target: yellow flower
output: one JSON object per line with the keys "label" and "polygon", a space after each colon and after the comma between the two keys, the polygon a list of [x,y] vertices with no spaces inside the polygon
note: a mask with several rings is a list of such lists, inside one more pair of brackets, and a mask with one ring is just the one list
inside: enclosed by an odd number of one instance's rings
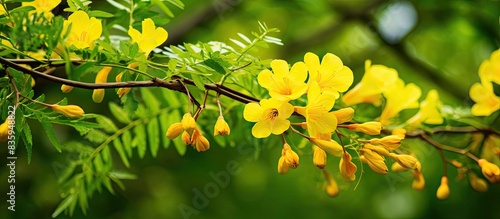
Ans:
{"label": "yellow flower", "polygon": [[377,153],[380,155],[385,156],[389,156],[389,151],[385,148],[383,146],[379,146],[373,145],[369,143],[365,143],[363,146],[363,149],[367,149]]}
{"label": "yellow flower", "polygon": [[472,115],[477,116],[488,116],[499,109],[500,109],[500,97],[496,96],[494,92],[492,82],[484,82],[482,83],[474,83],[470,89],[469,94],[471,98],[475,103],[472,107],[471,111]]}
{"label": "yellow flower", "polygon": [[347,122],[351,120],[354,114],[354,109],[350,107],[346,107],[348,108],[342,108],[338,110],[331,112],[335,115],[337,119],[337,123],[340,124]]}
{"label": "yellow flower", "polygon": [[313,164],[319,168],[322,169],[326,166],[326,161],[327,157],[326,152],[317,146],[313,146]]}
{"label": "yellow flower", "polygon": [[[97,84],[101,83],[105,83],[107,82],[107,78],[109,73],[112,69],[112,67],[106,66],[107,67],[103,67],[97,74],[95,79],[95,83]],[[95,103],[99,103],[102,102],[103,99],[105,94],[105,90],[103,89],[94,89],[93,92],[92,98]]]}
{"label": "yellow flower", "polygon": [[390,157],[392,158],[403,167],[409,169],[416,169],[418,160],[414,157],[410,155],[400,154],[390,153],[389,156]]}
{"label": "yellow flower", "polygon": [[73,90],[74,87],[67,85],[63,84],[62,86],[61,84],[61,91],[64,93],[68,93]]}
{"label": "yellow flower", "polygon": [[377,173],[382,174],[387,174],[388,172],[388,168],[386,164],[385,165],[385,161],[384,157],[377,153],[367,149],[361,149],[361,154],[360,159],[362,162],[367,163],[370,168]]}
{"label": "yellow flower", "polygon": [[289,170],[290,168],[287,164],[285,160],[285,157],[281,156],[279,159],[278,164],[278,173],[282,174],[286,174]]}
{"label": "yellow flower", "polygon": [[342,98],[343,102],[347,105],[353,105],[361,103],[370,103],[379,106],[381,102],[381,95],[389,85],[395,83],[398,78],[398,74],[396,70],[382,65],[371,65],[371,60],[365,60],[365,73],[363,77],[359,83],[352,89],[345,94]]}
{"label": "yellow flower", "polygon": [[245,120],[252,122],[256,122],[252,129],[252,135],[257,138],[263,138],[268,137],[271,133],[277,135],[281,134],[289,128],[290,124],[289,118],[293,112],[293,106],[289,103],[280,101],[272,98],[270,99],[264,99],[260,101],[260,104],[256,103],[249,103],[245,105],[244,112],[244,116]]}
{"label": "yellow flower", "polygon": [[417,108],[419,105],[418,100],[421,95],[421,89],[415,84],[411,83],[405,86],[404,80],[399,79],[394,83],[389,85],[383,93],[386,99],[386,103],[381,115],[380,122],[384,125],[390,124],[389,120],[397,115],[401,111],[405,109]]}
{"label": "yellow flower", "polygon": [[326,180],[326,182],[327,180],[325,189],[328,196],[333,197],[331,198],[338,196],[339,192],[339,189],[337,184],[333,177],[324,169],[321,170],[323,171]]}
{"label": "yellow flower", "polygon": [[190,135],[192,135],[195,130],[196,129],[197,129],[196,123],[194,119],[190,113],[185,113],[181,121],[183,129]]}
{"label": "yellow flower", "polygon": [[356,132],[361,132],[370,135],[379,135],[382,129],[382,124],[379,122],[364,122],[366,123],[358,124],[349,124],[347,127],[348,129]]}
{"label": "yellow flower", "polygon": [[295,169],[298,167],[299,163],[299,158],[296,152],[293,151],[290,146],[286,143],[285,143],[283,148],[282,151],[282,157],[284,157],[286,164],[290,168]]}
{"label": "yellow flower", "polygon": [[35,13],[39,14],[43,13],[44,15],[47,19],[51,19],[54,15],[53,15],[52,11],[57,5],[61,3],[61,0],[35,0],[31,2],[24,2],[23,1],[22,6],[32,6],[36,9],[35,10],[34,12],[30,12],[30,14]]}
{"label": "yellow flower", "polygon": [[271,63],[271,67],[273,72],[267,69],[260,72],[258,76],[258,82],[260,85],[268,90],[271,97],[281,101],[287,101],[296,99],[302,96],[306,92],[308,88],[306,83],[304,82],[307,77],[307,66],[302,62],[298,62],[294,64],[290,70],[286,61],[282,60],[273,60]]}
{"label": "yellow flower", "polygon": [[89,48],[93,48],[94,44],[94,41],[98,39],[101,35],[102,31],[102,26],[101,21],[93,17],[89,18],[88,14],[83,11],[77,11],[70,15],[67,21],[64,21],[63,35],[67,32],[71,23],[71,28],[69,32],[68,38],[66,40],[66,45],[69,46],[73,45],[79,49]]}
{"label": "yellow flower", "polygon": [[332,92],[336,100],[339,96],[339,92],[345,92],[350,87],[353,82],[353,74],[350,68],[346,66],[344,66],[340,58],[333,54],[329,53],[325,55],[320,64],[319,58],[316,54],[309,52],[305,54],[304,59],[309,71],[309,83],[313,82],[317,82],[319,86],[321,91],[328,91]]}
{"label": "yellow flower", "polygon": [[171,139],[172,140],[178,137],[183,131],[182,123],[181,122],[177,122],[169,126],[169,127],[166,133],[167,138]]}
{"label": "yellow flower", "polygon": [[191,135],[185,131],[183,131],[182,134],[182,136],[181,136],[183,144],[187,146],[187,145],[191,145],[192,141],[191,140]]}
{"label": "yellow flower", "polygon": [[396,135],[400,137],[402,139],[404,139],[406,136],[406,131],[407,133],[406,129],[402,128],[396,128],[392,130],[392,135]]}
{"label": "yellow flower", "polygon": [[372,144],[379,144],[386,148],[386,149],[391,150],[391,151],[396,149],[400,146],[402,139],[400,136],[396,135],[388,135],[390,136],[386,136],[380,139],[378,138],[371,139],[370,142]]}
{"label": "yellow flower", "polygon": [[500,181],[500,168],[495,164],[491,163],[484,159],[480,159],[479,158],[478,163],[484,176],[492,183],[499,183]]}
{"label": "yellow flower", "polygon": [[480,78],[482,83],[491,82],[493,82],[497,84],[500,84],[500,49],[493,52],[488,60],[484,60],[480,65],[478,74]]}
{"label": "yellow flower", "polygon": [[313,137],[311,137],[310,140],[311,143],[317,146],[323,150],[335,156],[339,157],[342,155],[343,149],[341,145],[335,141],[330,139],[331,140],[325,140]]}
{"label": "yellow flower", "polygon": [[3,4],[0,4],[0,15],[3,15],[7,13],[5,7],[4,9]]}
{"label": "yellow flower", "polygon": [[131,37],[133,42],[137,43],[141,52],[144,52],[147,57],[153,49],[161,45],[167,40],[168,36],[168,32],[164,28],[160,27],[156,27],[152,19],[148,18],[142,21],[142,33],[130,26],[128,32],[129,36]]}
{"label": "yellow flower", "polygon": [[305,117],[307,125],[307,129],[310,136],[316,137],[321,133],[331,133],[336,129],[337,125],[337,118],[335,114],[328,112],[333,106],[335,102],[334,95],[330,92],[324,92],[322,93],[319,86],[315,81],[310,84],[309,90],[307,96],[308,102],[306,107],[295,107],[295,111]]}
{"label": "yellow flower", "polygon": [[67,105],[63,106],[55,104],[56,105],[51,105],[52,110],[56,112],[64,115],[71,118],[78,118],[83,116],[84,112],[84,110],[80,107],[76,105]]}
{"label": "yellow flower", "polygon": [[230,133],[230,129],[228,123],[225,121],[223,116],[219,116],[217,121],[215,125],[214,132],[214,136],[221,135],[229,135]]}
{"label": "yellow flower", "polygon": [[420,103],[420,108],[419,112],[407,121],[408,124],[419,124],[423,122],[423,123],[430,124],[442,124],[443,122],[443,117],[441,113],[440,114],[441,105],[439,100],[439,96],[437,91],[433,89],[429,91],[425,100]]}
{"label": "yellow flower", "polygon": [[394,162],[391,167],[391,170],[394,172],[401,172],[408,171],[409,169],[402,166],[397,162]]}
{"label": "yellow flower", "polygon": [[208,150],[210,148],[210,144],[208,140],[204,136],[200,134],[195,140],[195,146],[197,151],[199,152]]}
{"label": "yellow flower", "polygon": [[354,181],[356,177],[355,173],[357,170],[357,166],[352,162],[352,158],[350,154],[344,151],[340,161],[339,164],[339,166],[340,172],[345,181],[349,182],[353,182]]}
{"label": "yellow flower", "polygon": [[471,186],[475,191],[482,192],[486,192],[488,189],[488,185],[486,181],[482,179],[477,177],[473,172],[469,172],[469,179]]}
{"label": "yellow flower", "polygon": [[8,140],[8,135],[9,127],[8,123],[9,119],[6,119],[5,122],[0,125],[0,142],[4,142]]}
{"label": "yellow flower", "polygon": [[117,92],[118,97],[121,98],[127,94],[131,91],[131,88],[129,87],[121,87],[123,88],[119,88]]}
{"label": "yellow flower", "polygon": [[436,193],[437,198],[443,200],[447,198],[448,198],[449,194],[450,194],[450,190],[448,184],[448,180],[446,176],[443,176],[441,179],[441,183]]}

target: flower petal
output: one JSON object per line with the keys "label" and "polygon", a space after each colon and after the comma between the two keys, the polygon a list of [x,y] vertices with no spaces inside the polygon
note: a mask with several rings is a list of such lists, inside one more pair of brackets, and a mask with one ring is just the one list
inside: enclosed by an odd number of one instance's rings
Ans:
{"label": "flower petal", "polygon": [[264,109],[257,103],[249,103],[245,105],[244,112],[244,116],[245,120],[252,122],[256,122],[259,121],[263,113]]}
{"label": "flower petal", "polygon": [[288,63],[284,60],[280,60],[276,59],[277,60],[273,60],[270,64],[275,76],[280,77],[285,77],[287,74],[288,76],[289,70]]}
{"label": "flower petal", "polygon": [[263,138],[268,137],[271,133],[272,128],[272,124],[269,122],[263,121],[259,121],[253,126],[252,131],[252,135],[257,138]]}

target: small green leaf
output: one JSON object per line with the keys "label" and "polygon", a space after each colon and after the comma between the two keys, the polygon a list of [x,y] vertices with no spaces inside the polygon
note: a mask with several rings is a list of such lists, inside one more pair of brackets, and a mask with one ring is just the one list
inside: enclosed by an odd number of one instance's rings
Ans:
{"label": "small green leaf", "polygon": [[118,153],[122,161],[127,168],[131,167],[130,166],[130,162],[129,164],[128,158],[125,152],[122,144],[119,138],[113,140],[113,145]]}
{"label": "small green leaf", "polygon": [[134,137],[133,144],[137,145],[138,154],[141,159],[144,157],[146,150],[146,139],[145,128],[143,124],[138,124],[134,129],[135,139]]}
{"label": "small green leaf", "polygon": [[44,119],[39,116],[37,116],[38,121],[40,122],[48,137],[50,142],[51,142],[58,152],[61,152],[61,145],[56,135],[52,125],[51,123]]}
{"label": "small green leaf", "polygon": [[208,59],[203,62],[203,63],[217,72],[224,75],[225,73],[226,75],[226,71],[219,63],[212,59]]}
{"label": "small green leaf", "polygon": [[171,124],[169,119],[169,115],[174,114],[174,113],[177,114],[177,111],[173,111],[175,112],[164,113],[159,116],[160,129],[161,129],[160,137],[163,141],[163,148],[167,149],[169,147],[171,140],[165,137],[166,132]]}
{"label": "small green leaf", "polygon": [[126,112],[120,107],[115,103],[114,102],[110,102],[109,105],[110,110],[114,117],[120,122],[125,124],[129,124],[131,121]]}
{"label": "small green leaf", "polygon": [[131,180],[133,179],[137,179],[137,176],[133,174],[123,171],[118,170],[114,170],[109,173],[109,174],[118,179],[127,179]]}
{"label": "small green leaf", "polygon": [[192,79],[195,84],[196,87],[201,90],[205,90],[204,84],[201,79],[199,75],[195,74],[191,74]]}
{"label": "small green leaf", "polygon": [[147,125],[147,129],[148,135],[149,144],[152,156],[155,158],[158,152],[160,142],[158,122],[157,118],[152,118]]}
{"label": "small green leaf", "polygon": [[160,109],[160,104],[159,102],[153,93],[147,88],[142,88],[141,91],[144,102],[145,103],[143,103],[151,114],[153,114],[157,113]]}
{"label": "small green leaf", "polygon": [[31,161],[32,145],[33,145],[32,140],[32,136],[30,128],[28,124],[25,124],[22,131],[23,135],[21,136],[25,145],[27,152],[28,159],[28,163],[29,165]]}
{"label": "small green leaf", "polygon": [[103,11],[97,10],[93,10],[88,13],[89,17],[96,17],[109,18],[114,16],[113,14]]}
{"label": "small green leaf", "polygon": [[130,132],[131,131],[125,131],[122,135],[122,141],[125,148],[132,148],[132,138]]}
{"label": "small green leaf", "polygon": [[107,134],[97,129],[91,129],[86,135],[85,137],[91,142],[95,143],[100,144],[106,141],[109,137]]}
{"label": "small green leaf", "polygon": [[70,206],[70,204],[71,204],[76,201],[75,198],[75,196],[71,195],[70,195],[67,197],[61,202],[52,215],[52,218],[55,218]]}
{"label": "small green leaf", "polygon": [[99,123],[104,130],[105,131],[109,133],[114,133],[118,131],[118,130],[117,126],[113,123],[113,121],[107,117],[102,115],[99,115],[96,119],[97,123]]}
{"label": "small green leaf", "polygon": [[154,5],[158,6],[164,13],[170,17],[174,17],[174,14],[172,12],[162,1],[158,0],[151,0],[151,3]]}

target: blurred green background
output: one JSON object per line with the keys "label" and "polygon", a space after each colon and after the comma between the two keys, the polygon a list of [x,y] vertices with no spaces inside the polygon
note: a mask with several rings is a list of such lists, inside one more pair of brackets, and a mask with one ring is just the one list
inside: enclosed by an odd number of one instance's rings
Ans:
{"label": "blurred green background", "polygon": [[[449,168],[451,195],[446,201],[438,200],[435,195],[443,171],[438,152],[429,146],[413,148],[422,162],[426,185],[423,191],[411,190],[411,173],[379,175],[366,168],[359,186],[354,190],[355,184],[344,183],[338,173],[338,159],[330,156],[327,168],[336,178],[341,191],[337,198],[329,198],[322,189],[323,181],[321,172],[312,165],[311,151],[306,149],[299,151],[301,167],[282,176],[276,170],[281,148],[280,139],[256,140],[249,137],[252,123],[236,124],[249,133],[238,133],[233,130],[232,135],[241,135],[241,140],[230,147],[222,148],[213,142],[210,150],[202,154],[189,148],[185,156],[179,156],[174,147],[159,151],[158,157],[153,159],[148,153],[145,159],[132,159],[130,172],[137,175],[139,179],[126,181],[126,192],[117,187],[115,196],[105,191],[90,198],[90,208],[86,216],[77,208],[73,217],[62,215],[58,218],[183,218],[183,214],[193,218],[500,218],[500,186],[492,185],[487,193],[473,192],[467,180],[457,181],[457,169]],[[363,76],[365,59],[371,59],[373,64],[382,64],[396,69],[405,82],[418,84],[425,95],[429,89],[437,89],[444,103],[456,107],[470,107],[472,103],[468,96],[469,87],[479,79],[477,75],[478,65],[500,46],[500,0],[480,1],[436,1],[432,0],[402,1],[241,0],[209,0],[205,1],[185,0],[186,9],[174,11],[179,16],[166,26],[169,36],[166,44],[215,40],[230,43],[229,38],[237,38],[238,31],[247,35],[258,28],[257,21],[266,22],[269,27],[278,27],[282,32],[274,36],[283,39],[284,46],[273,46],[260,52],[263,58],[281,58],[290,63],[301,60],[306,52],[311,51],[322,57],[327,51],[338,55],[355,73],[355,84]],[[31,127],[35,141],[31,164],[27,164],[26,153],[22,147],[17,151],[16,182],[16,214],[8,213],[5,201],[0,202],[0,218],[49,218],[59,203],[57,176],[64,165],[75,154],[59,154],[50,144],[36,122]],[[109,113],[101,106],[90,101],[91,91],[76,89],[68,96],[71,104],[72,98],[85,97],[80,104],[89,112]],[[52,89],[49,100],[57,101],[64,97],[51,82],[37,81],[37,89]],[[78,138],[76,131],[57,126],[57,131],[61,141]],[[0,191],[5,194],[8,171],[5,165],[0,169]],[[211,174],[228,174],[226,186],[217,186]],[[108,94],[105,101],[116,101],[115,96]],[[102,1],[100,7],[107,11],[112,10]],[[209,196],[201,201],[197,191]],[[242,105],[233,109],[236,113],[243,110]],[[3,149],[0,156],[5,157],[7,153]],[[124,168],[116,158],[118,168]],[[406,146],[412,147],[411,139]]]}

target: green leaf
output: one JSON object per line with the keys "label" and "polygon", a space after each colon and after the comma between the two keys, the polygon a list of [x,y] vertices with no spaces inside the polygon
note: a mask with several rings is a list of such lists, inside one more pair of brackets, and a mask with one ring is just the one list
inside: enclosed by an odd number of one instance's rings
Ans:
{"label": "green leaf", "polygon": [[143,124],[138,124],[134,129],[135,138],[134,138],[133,142],[137,147],[139,158],[143,158],[145,154],[146,150],[146,138],[145,129]]}
{"label": "green leaf", "polygon": [[151,3],[154,5],[158,6],[164,13],[170,17],[174,17],[174,14],[172,12],[162,1],[158,0],[151,0]]}
{"label": "green leaf", "polygon": [[109,105],[110,110],[114,117],[120,122],[125,124],[129,124],[131,121],[126,112],[120,107],[115,103],[114,102],[110,102]]}
{"label": "green leaf", "polygon": [[144,88],[140,90],[141,91],[144,103],[143,101],[143,103],[151,114],[153,114],[157,113],[160,109],[160,104],[156,97],[155,96],[151,91],[150,89]]}
{"label": "green leaf", "polygon": [[54,218],[56,217],[69,207],[69,205],[76,201],[74,196],[72,195],[71,195],[67,197],[61,202],[52,215],[52,218]]}
{"label": "green leaf", "polygon": [[125,148],[132,148],[132,138],[130,132],[131,131],[125,131],[122,135],[122,141]]}
{"label": "green leaf", "polygon": [[32,140],[32,136],[31,131],[29,125],[25,124],[22,131],[23,135],[21,136],[25,145],[27,152],[28,159],[28,163],[29,165],[31,161],[32,145],[33,145]]}
{"label": "green leaf", "polygon": [[201,79],[199,75],[195,74],[191,74],[192,79],[195,84],[196,87],[201,90],[205,90],[204,84]]}
{"label": "green leaf", "polygon": [[38,115],[37,114],[37,118],[38,120],[41,124],[46,133],[49,140],[57,150],[59,152],[61,152],[61,144],[55,134],[52,124],[45,119]]}
{"label": "green leaf", "polygon": [[203,62],[203,63],[217,72],[224,75],[225,73],[226,75],[226,71],[219,63],[212,59],[208,59]]}
{"label": "green leaf", "polygon": [[97,123],[99,123],[104,130],[105,131],[109,133],[116,133],[118,130],[117,126],[114,124],[112,120],[105,116],[101,115],[99,115],[96,119]]}
{"label": "green leaf", "polygon": [[95,65],[95,63],[91,62],[86,62],[72,70],[72,73],[68,75],[68,78],[71,80],[79,80],[84,76],[93,70],[93,68]]}
{"label": "green leaf", "polygon": [[167,149],[169,147],[171,140],[167,138],[166,137],[165,135],[169,127],[172,123],[170,123],[169,116],[170,115],[178,112],[176,111],[172,112],[169,113],[169,114],[165,113],[164,113],[159,116],[160,130],[161,128],[160,136],[162,137],[160,137],[163,141],[163,148]]}
{"label": "green leaf", "polygon": [[149,144],[152,156],[155,157],[156,157],[159,147],[160,142],[158,129],[159,129],[158,125],[158,121],[157,118],[152,118],[147,125],[147,129],[148,135]]}
{"label": "green leaf", "polygon": [[114,15],[110,13],[103,11],[97,10],[93,10],[88,13],[89,17],[98,17],[107,18],[114,17]]}
{"label": "green leaf", "polygon": [[97,129],[92,129],[86,134],[86,138],[91,142],[95,143],[100,144],[106,141],[109,137],[107,134]]}
{"label": "green leaf", "polygon": [[128,160],[127,156],[125,152],[122,144],[119,138],[113,140],[113,145],[118,153],[122,161],[127,168],[131,167],[130,166],[130,164]]}
{"label": "green leaf", "polygon": [[133,179],[137,179],[137,176],[133,174],[132,174],[124,171],[114,170],[110,172],[110,176],[111,175],[116,178],[119,179],[128,179],[132,180]]}

